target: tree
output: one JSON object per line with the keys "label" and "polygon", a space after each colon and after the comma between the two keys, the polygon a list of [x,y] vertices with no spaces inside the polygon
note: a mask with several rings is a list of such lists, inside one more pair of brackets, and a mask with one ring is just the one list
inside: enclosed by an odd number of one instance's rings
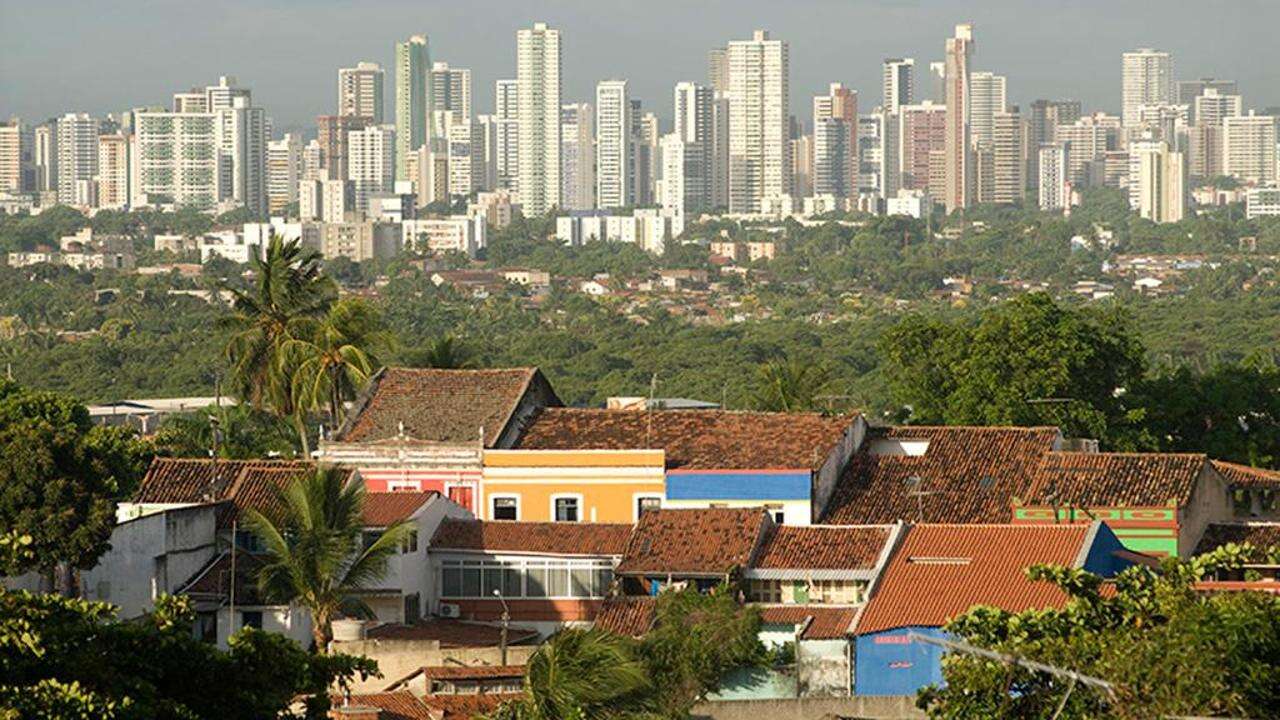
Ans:
{"label": "tree", "polygon": [[1029,293],[982,313],[977,323],[958,323],[912,316],[890,329],[880,341],[884,369],[896,401],[909,408],[910,421],[941,424],[1016,425],[1056,424],[1072,435],[1099,438],[1123,449],[1136,443],[1131,430],[1138,420],[1122,397],[1140,381],[1145,367],[1143,346],[1135,339],[1127,317],[1114,310],[1069,309],[1043,293]]}
{"label": "tree", "polygon": [[[216,445],[219,457],[226,459],[250,459],[278,455],[295,455],[299,452],[297,436],[289,425],[271,414],[257,410],[247,405],[225,405],[220,408],[209,407],[199,412],[168,417],[161,424],[152,440],[157,454],[172,457],[197,457],[210,455]],[[215,444],[215,431],[219,434]]]}
{"label": "tree", "polygon": [[410,525],[399,523],[389,526],[372,542],[364,544],[362,512],[366,493],[362,482],[348,482],[348,473],[335,467],[322,466],[294,481],[281,493],[279,511],[268,514],[250,509],[247,525],[266,547],[265,560],[258,574],[258,587],[263,596],[272,602],[300,604],[311,612],[315,652],[325,653],[332,638],[332,621],[342,616],[369,617],[373,615],[358,595],[359,590],[371,588],[384,578],[390,561],[411,531]]}
{"label": "tree", "polygon": [[386,329],[378,312],[366,302],[356,297],[335,303],[324,318],[314,326],[311,337],[287,340],[281,349],[280,362],[293,369],[292,401],[300,412],[321,408],[327,409],[330,421],[335,428],[342,423],[344,402],[353,399],[380,365],[375,352],[392,345],[393,337]]}
{"label": "tree", "polygon": [[756,392],[754,406],[759,410],[783,412],[811,411],[817,409],[819,396],[831,385],[830,374],[825,368],[815,363],[792,358],[771,361],[761,366],[758,371],[758,388]]}
{"label": "tree", "polygon": [[305,454],[307,447],[305,424],[293,401],[293,367],[282,361],[282,348],[293,339],[309,336],[314,321],[328,310],[336,293],[333,282],[321,274],[319,254],[301,246],[300,241],[285,241],[273,235],[263,258],[254,258],[252,264],[254,275],[252,288],[248,292],[228,286],[234,297],[233,314],[223,319],[223,324],[233,332],[227,343],[225,353],[231,367],[231,379],[238,396],[256,408],[269,410],[279,417],[294,419]]}
{"label": "tree", "polygon": [[1075,568],[1036,566],[1028,569],[1028,577],[1059,586],[1070,598],[1064,608],[1013,613],[979,606],[949,622],[947,631],[978,646],[1099,677],[1114,684],[1115,698],[1054,676],[967,655],[949,654],[943,660],[944,687],[929,687],[920,692],[917,703],[933,718],[1113,717],[1136,718],[1183,716],[1271,717],[1280,700],[1280,598],[1270,594],[1249,592],[1204,595],[1193,588],[1195,581],[1218,572],[1237,569],[1248,553],[1230,545],[1190,561],[1167,559],[1158,571],[1144,566],[1129,568],[1115,579],[1115,593],[1101,593],[1102,579]]}
{"label": "tree", "polygon": [[31,537],[30,554],[24,561],[0,565],[0,574],[20,574],[32,569],[39,570],[51,585],[58,570],[58,584],[64,593],[72,592],[71,570],[94,567],[99,556],[109,548],[108,540],[115,523],[115,503],[130,494],[145,470],[150,448],[126,428],[91,425],[85,406],[55,393],[22,390],[10,383],[0,383],[0,527]]}
{"label": "tree", "polygon": [[291,708],[301,697],[306,718],[324,718],[328,709],[330,686],[377,673],[376,664],[365,658],[311,655],[283,636],[244,628],[230,639],[226,653],[193,637],[190,629],[194,614],[186,597],[160,596],[152,613],[127,623],[115,619],[115,609],[108,604],[0,589],[0,718],[141,720],[148,719],[225,718],[239,720],[292,717]]}
{"label": "tree", "polygon": [[424,367],[444,369],[458,369],[471,367],[470,355],[456,338],[450,335],[444,335],[435,339],[425,349],[418,360],[419,364]]}

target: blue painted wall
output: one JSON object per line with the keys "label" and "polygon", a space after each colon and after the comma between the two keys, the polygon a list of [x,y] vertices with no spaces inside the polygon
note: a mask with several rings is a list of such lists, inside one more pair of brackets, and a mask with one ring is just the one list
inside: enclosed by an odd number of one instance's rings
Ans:
{"label": "blue painted wall", "polygon": [[911,631],[934,637],[947,637],[940,628],[928,627],[894,629],[857,637],[855,652],[855,695],[913,695],[923,686],[942,683],[941,656],[945,651],[937,646],[908,640],[907,633]]}
{"label": "blue painted wall", "polygon": [[1126,549],[1122,542],[1110,528],[1104,522],[1100,526],[1094,542],[1090,548],[1085,560],[1084,569],[1106,578],[1111,577],[1134,564],[1128,560],[1113,555],[1114,552]]}
{"label": "blue painted wall", "polygon": [[811,492],[811,473],[807,471],[791,472],[750,471],[725,472],[669,471],[666,476],[666,495],[670,500],[809,500]]}

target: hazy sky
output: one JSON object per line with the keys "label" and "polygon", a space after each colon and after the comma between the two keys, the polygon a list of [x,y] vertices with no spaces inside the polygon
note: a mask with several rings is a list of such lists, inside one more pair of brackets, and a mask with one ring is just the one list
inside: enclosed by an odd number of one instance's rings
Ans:
{"label": "hazy sky", "polygon": [[1121,52],[1150,45],[1173,53],[1176,79],[1212,76],[1238,80],[1248,108],[1280,105],[1280,62],[1277,58],[1280,0],[799,0],[526,0],[368,0],[360,3],[329,0],[0,0],[0,118],[16,114],[30,121],[78,110],[98,114],[144,105],[169,104],[173,91],[215,82],[219,74],[231,74],[253,89],[255,104],[265,106],[278,127],[313,124],[315,115],[334,111],[337,68],[372,59],[388,69],[386,98],[391,103],[393,42],[416,33],[428,34],[432,59],[473,69],[473,112],[491,112],[494,79],[514,76],[514,31],[541,19],[562,30],[564,101],[592,99],[596,80],[618,77],[632,81],[633,93],[670,125],[672,86],[679,80],[705,81],[707,49],[764,27],[790,43],[792,111],[808,119],[811,97],[836,80],[859,90],[864,112],[879,103],[880,60],[891,55],[917,58],[917,79],[927,93],[927,62],[940,59],[944,40],[956,22],[974,21],[977,48],[973,67],[1008,75],[1010,102],[1025,104],[1038,97],[1082,99],[1087,109],[1119,110]]}

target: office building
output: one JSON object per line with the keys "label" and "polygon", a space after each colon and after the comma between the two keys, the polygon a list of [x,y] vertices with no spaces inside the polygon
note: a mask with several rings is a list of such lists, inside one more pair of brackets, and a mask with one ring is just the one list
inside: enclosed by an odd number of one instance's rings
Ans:
{"label": "office building", "polygon": [[792,163],[789,133],[789,50],[786,42],[770,39],[768,31],[756,30],[751,40],[731,41],[727,48],[729,71],[729,211],[733,213],[758,213],[763,198],[789,195],[792,191]]}
{"label": "office building", "polygon": [[406,40],[395,44],[395,109],[396,145],[394,152],[396,161],[394,180],[411,180],[406,168],[409,156],[428,141],[429,76],[430,58],[427,36],[415,35]]}
{"label": "office building", "polygon": [[969,121],[969,68],[974,42],[972,24],[961,24],[956,26],[954,36],[945,41],[945,73],[944,77],[946,102],[945,165],[945,186],[942,200],[948,213],[967,208],[971,201],[970,192],[973,181],[973,171],[970,145],[971,141],[971,131]]}
{"label": "office building", "polygon": [[633,117],[633,107],[626,80],[605,80],[597,84],[595,101],[596,161],[596,207],[604,209],[636,205],[636,149],[637,135]]}
{"label": "office building", "polygon": [[891,58],[885,60],[883,66],[882,93],[881,109],[887,113],[897,113],[902,106],[914,104],[914,58]]}
{"label": "office building", "polygon": [[1169,53],[1146,48],[1122,54],[1122,121],[1125,128],[1140,127],[1140,108],[1145,105],[1166,105],[1173,102],[1172,61]]}
{"label": "office building", "polygon": [[860,168],[857,139],[858,120],[856,92],[837,83],[831,83],[828,94],[814,97],[813,110],[812,182],[814,195],[832,195],[838,198],[858,197],[858,172]]}
{"label": "office building", "polygon": [[588,210],[595,207],[596,176],[595,150],[594,109],[590,103],[573,103],[562,106],[561,116],[561,204],[565,210]]}
{"label": "office building", "polygon": [[365,118],[365,124],[383,125],[385,71],[379,64],[371,62],[359,62],[355,68],[342,68],[338,70],[338,94],[337,115],[342,116],[352,116]]}
{"label": "office building", "polygon": [[519,169],[518,190],[525,215],[531,217],[539,216],[560,205],[560,156],[561,60],[560,32],[544,23],[537,23],[531,28],[517,31],[517,71],[518,157]]}
{"label": "office building", "polygon": [[83,189],[84,184],[93,185],[97,174],[99,126],[99,120],[83,113],[69,113],[57,119],[57,174],[58,178],[57,197],[59,203],[72,205],[91,206]]}

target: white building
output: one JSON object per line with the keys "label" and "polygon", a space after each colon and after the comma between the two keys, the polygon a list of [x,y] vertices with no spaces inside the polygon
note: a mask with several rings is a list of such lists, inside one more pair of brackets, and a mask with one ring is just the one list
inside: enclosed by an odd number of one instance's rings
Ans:
{"label": "white building", "polygon": [[381,125],[350,131],[348,135],[348,178],[351,182],[354,195],[354,208],[361,213],[367,212],[367,197],[373,193],[391,192],[394,188],[395,172],[396,127],[389,125]]}
{"label": "white building", "polygon": [[341,116],[354,116],[366,118],[368,123],[376,125],[383,124],[385,71],[377,62],[359,62],[355,68],[342,68],[338,70],[338,99],[337,114]]}
{"label": "white building", "polygon": [[914,104],[914,58],[889,58],[884,61],[883,68],[882,91],[882,101],[881,108],[886,113],[897,113],[902,106]]}
{"label": "white building", "polygon": [[886,214],[891,216],[896,215],[904,215],[919,219],[923,217],[932,210],[932,201],[925,190],[918,190],[900,189],[895,196],[887,199],[886,204]]}
{"label": "white building", "polygon": [[1141,106],[1155,104],[1170,104],[1173,100],[1172,60],[1169,53],[1147,48],[1124,53],[1122,57],[1122,114],[1123,124],[1126,128],[1140,126]]}
{"label": "white building", "polygon": [[974,47],[973,26],[969,24],[956,25],[954,36],[946,39],[944,69],[945,105],[945,171],[944,204],[948,213],[968,207],[971,203],[974,173],[971,143],[969,72],[971,54]]}
{"label": "white building", "polygon": [[452,119],[447,122],[448,172],[448,192],[451,197],[468,197],[473,193],[484,188],[485,171],[483,126],[455,112],[449,112]]}
{"label": "white building", "polygon": [[595,100],[596,160],[596,206],[602,209],[611,209],[635,204],[635,153],[633,129],[632,104],[629,96],[627,80],[606,80],[597,83]]}
{"label": "white building", "polygon": [[57,144],[57,131],[56,120],[50,123],[38,126],[32,131],[33,159],[35,174],[35,191],[40,192],[56,191],[58,187],[57,166],[58,157]]}
{"label": "white building", "polygon": [[430,69],[431,92],[429,101],[432,126],[431,137],[447,137],[450,112],[468,122],[472,117],[471,69],[453,68],[446,62],[435,62]]}
{"label": "white building", "polygon": [[1069,208],[1071,204],[1070,199],[1071,185],[1068,175],[1068,148],[1066,143],[1056,142],[1042,145],[1038,150],[1039,190],[1039,207],[1043,210],[1063,210]]}
{"label": "white building", "polygon": [[561,196],[563,210],[587,210],[595,207],[596,174],[594,124],[594,112],[591,103],[570,103],[561,108]]}
{"label": "white building", "polygon": [[1271,186],[1269,187],[1257,187],[1248,189],[1246,193],[1246,218],[1251,219],[1264,216],[1280,216],[1280,187]]}
{"label": "white building", "polygon": [[487,224],[483,215],[478,214],[472,217],[453,217],[406,220],[401,223],[402,247],[439,254],[453,252],[466,254],[470,258],[475,258],[478,251],[486,246]]}
{"label": "white building", "polygon": [[1260,184],[1268,184],[1280,180],[1277,170],[1277,116],[1251,114],[1246,116],[1227,117],[1223,119],[1222,151],[1223,155],[1223,172],[1245,182]]}
{"label": "white building", "polygon": [[69,113],[57,119],[57,197],[61,204],[87,204],[77,202],[77,184],[82,183],[93,183],[96,176],[99,150],[98,145],[100,121],[84,113]]}
{"label": "white building", "polygon": [[[685,161],[685,175],[680,182],[684,185],[682,193],[687,211],[699,211],[717,207],[717,197],[721,206],[725,203],[723,197],[727,180],[727,102],[717,97],[714,87],[688,82],[680,82],[674,88],[674,132],[684,144],[684,154],[694,154],[693,162]],[[665,161],[659,163],[665,168]]]}
{"label": "white building", "polygon": [[990,202],[1008,204],[1020,202],[1025,198],[1027,183],[1026,173],[1028,164],[1028,123],[1016,109],[1011,112],[1000,111],[993,116],[993,139],[992,143],[993,189]]}
{"label": "white building", "polygon": [[728,208],[731,213],[756,213],[765,197],[789,194],[792,190],[792,163],[789,136],[789,48],[786,42],[770,39],[768,31],[756,30],[751,40],[731,41],[727,47],[729,70],[729,125],[728,172],[729,179]]}
{"label": "white building", "polygon": [[117,134],[99,136],[99,146],[97,180],[97,208],[104,209],[121,210],[130,207],[130,188],[131,142],[129,137]]}
{"label": "white building", "polygon": [[971,143],[981,146],[994,144],[994,119],[996,114],[1006,112],[1007,108],[1007,77],[983,71],[970,73],[969,82],[969,108]]}
{"label": "white building", "polygon": [[1168,144],[1161,140],[1139,140],[1129,144],[1130,172],[1130,204],[1143,217],[1157,223],[1177,222],[1183,219],[1186,206],[1184,154],[1170,151]]}
{"label": "white building", "polygon": [[812,183],[814,195],[833,195],[840,198],[858,197],[858,174],[860,163],[857,140],[858,122],[856,91],[844,87],[839,83],[831,83],[828,94],[813,97],[813,148]]}
{"label": "white building", "polygon": [[219,133],[221,128],[216,114],[209,112],[160,112],[135,113],[135,169],[132,192],[133,204],[161,205],[171,203],[176,206],[207,210],[215,208],[223,196],[222,175],[220,171]]}
{"label": "white building", "polygon": [[[231,200],[258,215],[266,214],[267,208],[266,150],[269,137],[265,109],[251,106],[247,89],[231,88],[230,107],[222,107],[211,100],[218,126],[219,165],[221,200]],[[228,88],[220,87],[210,89],[221,91]]]}
{"label": "white building", "polygon": [[517,35],[517,106],[519,133],[518,152],[519,171],[518,190],[524,212],[529,217],[539,216],[560,205],[560,119],[561,97],[561,52],[559,31],[548,27],[545,23],[536,23],[532,28],[518,30]]}
{"label": "white building", "polygon": [[494,119],[496,140],[494,148],[496,153],[487,160],[492,164],[495,178],[494,189],[518,190],[519,170],[519,157],[518,84],[516,80],[498,80],[495,84],[495,108]]}
{"label": "white building", "polygon": [[294,133],[288,133],[282,139],[270,141],[267,148],[267,200],[269,212],[273,215],[282,213],[289,204],[298,201],[298,190],[303,170],[303,149],[301,135]]}

